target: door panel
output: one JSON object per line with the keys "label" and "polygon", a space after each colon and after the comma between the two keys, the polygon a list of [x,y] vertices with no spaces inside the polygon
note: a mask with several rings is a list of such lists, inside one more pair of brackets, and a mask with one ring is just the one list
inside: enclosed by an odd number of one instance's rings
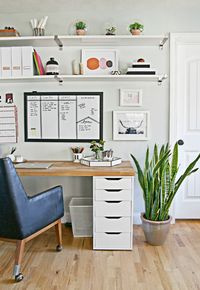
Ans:
{"label": "door panel", "polygon": [[[183,172],[190,162],[194,160],[200,151],[200,33],[190,35],[184,34],[176,34],[172,35],[171,56],[171,73],[174,77],[170,79],[172,88],[171,93],[171,112],[170,119],[172,132],[171,133],[171,143],[173,143],[180,139],[184,140],[184,145],[179,147],[179,152],[180,174]],[[198,172],[188,177],[179,190],[175,200],[175,218],[200,218],[200,170]],[[197,166],[200,166],[200,162]]]}

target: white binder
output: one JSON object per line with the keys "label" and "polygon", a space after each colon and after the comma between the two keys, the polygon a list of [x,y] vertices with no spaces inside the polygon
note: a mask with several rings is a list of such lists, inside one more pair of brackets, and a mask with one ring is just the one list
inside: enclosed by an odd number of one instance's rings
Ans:
{"label": "white binder", "polygon": [[33,76],[33,47],[28,47],[28,46],[26,47],[22,47],[22,75],[25,76]]}
{"label": "white binder", "polygon": [[21,47],[12,47],[12,77],[18,77],[22,76],[22,52]]}
{"label": "white binder", "polygon": [[2,78],[11,78],[11,47],[2,47],[1,50],[1,62],[2,70],[1,68],[2,74]]}
{"label": "white binder", "polygon": [[1,51],[1,47],[0,49],[0,78],[2,78],[2,64]]}

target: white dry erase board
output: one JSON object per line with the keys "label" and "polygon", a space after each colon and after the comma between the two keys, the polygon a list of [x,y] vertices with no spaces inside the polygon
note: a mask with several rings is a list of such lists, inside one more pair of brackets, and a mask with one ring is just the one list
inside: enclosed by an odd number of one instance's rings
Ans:
{"label": "white dry erase board", "polygon": [[24,105],[25,127],[25,142],[32,142],[89,142],[93,140],[97,141],[103,138],[103,93],[101,92],[45,92],[33,92],[29,93],[27,91],[24,95]]}

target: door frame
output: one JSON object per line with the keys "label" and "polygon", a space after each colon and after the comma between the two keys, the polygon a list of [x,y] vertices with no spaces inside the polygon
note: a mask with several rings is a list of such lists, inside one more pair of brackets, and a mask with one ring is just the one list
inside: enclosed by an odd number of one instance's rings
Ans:
{"label": "door frame", "polygon": [[[170,33],[170,96],[169,117],[169,144],[174,144],[177,140],[177,130],[176,126],[177,120],[177,116],[175,112],[176,111],[175,109],[177,100],[176,95],[176,85],[175,87],[176,79],[176,63],[177,47],[178,39],[184,34]],[[173,218],[171,223],[175,223],[175,198],[174,200],[171,207],[170,214]]]}
{"label": "door frame", "polygon": [[[170,96],[169,117],[169,144],[173,144],[182,136],[178,136],[177,128],[176,124],[178,119],[177,118],[176,109],[178,105],[178,100],[176,97],[176,93],[177,89],[176,85],[177,81],[177,53],[178,45],[188,44],[188,40],[191,39],[190,45],[191,43],[195,44],[196,43],[200,44],[200,34],[199,32],[193,33],[170,33]],[[173,221],[175,222],[175,203],[176,201],[174,199],[170,212],[173,217]],[[195,39],[199,39],[196,42]]]}

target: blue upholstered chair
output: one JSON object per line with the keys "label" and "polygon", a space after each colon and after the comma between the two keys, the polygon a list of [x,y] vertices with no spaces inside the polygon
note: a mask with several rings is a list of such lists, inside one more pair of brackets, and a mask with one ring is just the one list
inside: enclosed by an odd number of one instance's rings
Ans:
{"label": "blue upholstered chair", "polygon": [[0,240],[12,240],[16,242],[15,264],[13,273],[15,277],[15,281],[18,282],[22,280],[24,276],[20,272],[20,266],[22,259],[25,243],[45,231],[51,227],[55,226],[56,234],[58,242],[57,251],[62,250],[62,242],[61,219],[64,213],[63,199],[62,186],[57,186],[32,197],[27,196],[22,184],[10,159],[8,158],[2,158],[0,161]]}

